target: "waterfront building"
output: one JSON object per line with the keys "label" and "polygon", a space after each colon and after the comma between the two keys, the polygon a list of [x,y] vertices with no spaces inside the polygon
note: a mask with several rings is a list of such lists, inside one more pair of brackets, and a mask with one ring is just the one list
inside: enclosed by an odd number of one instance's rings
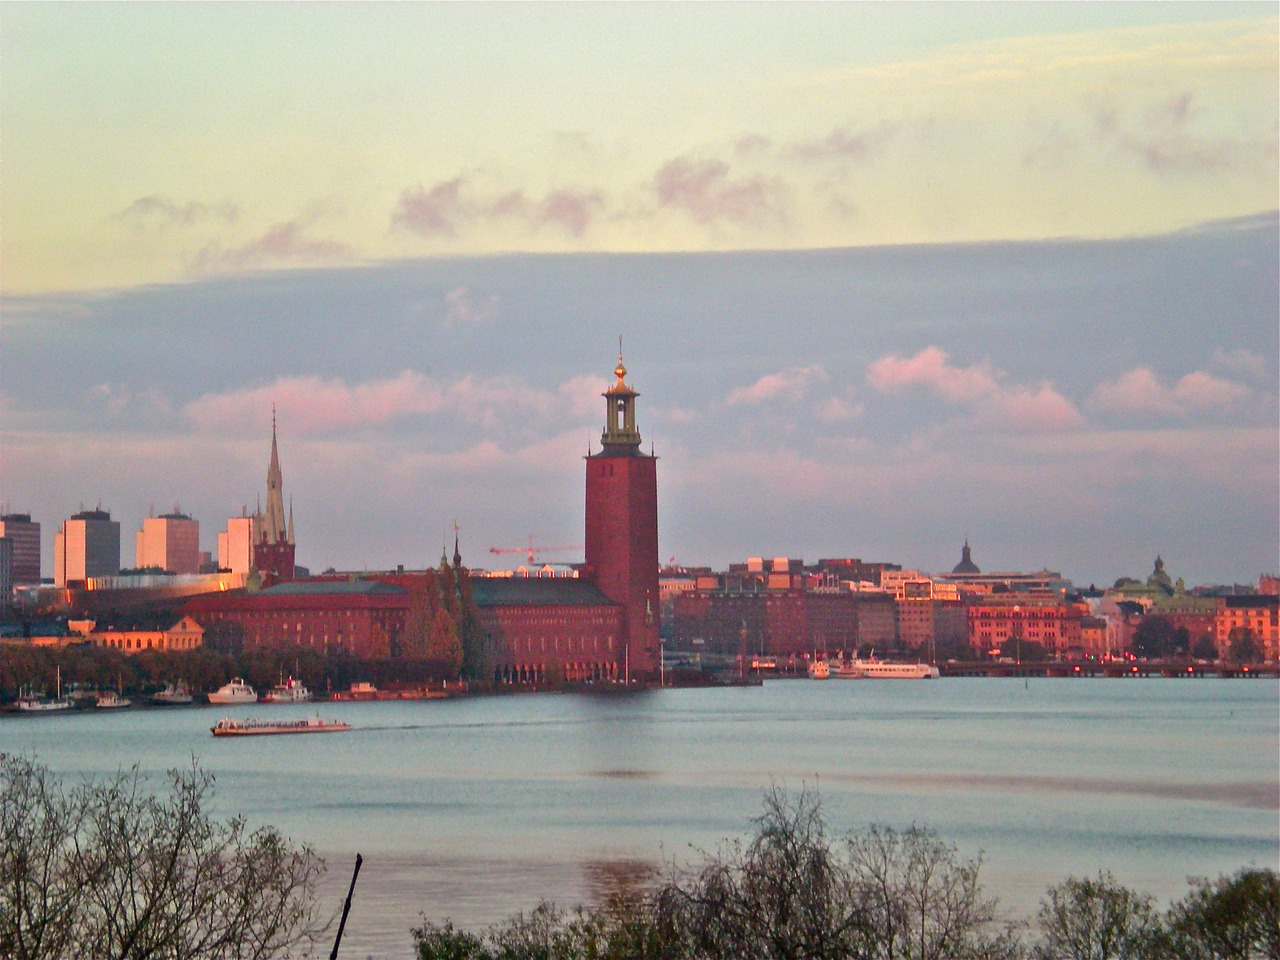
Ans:
{"label": "waterfront building", "polygon": [[191,616],[182,616],[168,628],[160,630],[97,630],[95,621],[87,621],[78,632],[83,640],[96,646],[113,648],[132,655],[148,650],[167,652],[194,650],[202,646],[204,630]]}
{"label": "waterfront building", "polygon": [[[658,579],[656,457],[641,452],[635,421],[635,392],[627,383],[620,357],[614,385],[604,394],[608,412],[601,453],[587,456],[585,505],[586,563],[569,575],[473,576],[464,568],[456,540],[451,569],[443,557],[439,577],[473,601],[487,679],[500,683],[653,679],[658,673],[660,611]],[[427,572],[407,573],[402,569],[353,579],[330,577],[281,583],[256,592],[241,591],[192,599],[184,609],[216,636],[236,640],[249,647],[298,644],[363,657],[403,657],[414,593],[428,578]],[[271,477],[279,477],[274,438]],[[266,524],[270,508],[254,520]],[[263,542],[255,527],[254,543]]]}
{"label": "waterfront building", "polygon": [[1280,658],[1280,596],[1270,595],[1234,595],[1215,598],[1218,606],[1214,624],[1214,629],[1219,655],[1224,658],[1229,655],[1234,631],[1250,631],[1260,658],[1271,663]]}
{"label": "waterfront building", "polygon": [[752,557],[744,564],[731,566],[727,573],[698,575],[693,589],[674,597],[672,634],[676,647],[729,656],[798,658],[817,652],[847,650],[870,646],[883,652],[897,647],[896,611],[892,598],[881,590],[853,590],[850,582],[834,585],[823,575],[808,572],[801,560],[779,557],[768,562]]}
{"label": "waterfront building", "polygon": [[195,574],[200,573],[199,522],[182,513],[175,507],[174,512],[156,517],[146,517],[135,539],[135,566],[140,569],[153,567],[175,574]]}
{"label": "waterfront building", "polygon": [[656,456],[641,452],[641,437],[636,422],[636,400],[639,395],[625,380],[627,372],[620,353],[614,373],[617,381],[605,391],[606,420],[601,439],[603,449],[586,457],[585,532],[585,573],[603,595],[623,608],[621,655],[628,675],[647,678],[658,676],[660,651],[659,569]]}
{"label": "waterfront building", "polygon": [[55,537],[55,562],[54,581],[56,587],[65,587],[69,584],[95,577],[109,577],[118,574],[120,567],[120,523],[112,520],[108,511],[96,509],[78,513],[64,522]]}
{"label": "waterfront building", "polygon": [[10,513],[0,516],[0,536],[11,541],[13,545],[13,557],[12,580],[14,586],[38,585],[41,580],[41,526],[39,522],[33,522],[29,513]]}
{"label": "waterfront building", "polygon": [[1082,652],[1082,620],[1088,611],[1086,605],[1015,593],[986,595],[980,602],[971,602],[967,608],[969,646],[983,655],[997,650],[1009,640],[1033,641],[1042,645],[1047,654],[1056,657],[1079,656]]}

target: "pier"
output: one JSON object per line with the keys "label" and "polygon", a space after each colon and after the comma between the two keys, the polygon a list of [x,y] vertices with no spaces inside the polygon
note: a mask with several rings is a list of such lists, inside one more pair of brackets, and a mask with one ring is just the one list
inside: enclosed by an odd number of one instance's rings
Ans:
{"label": "pier", "polygon": [[1200,678],[1205,677],[1228,678],[1280,678],[1280,663],[1243,664],[1224,661],[1206,662],[1181,659],[1177,660],[1122,660],[1104,661],[1084,660],[1062,661],[951,661],[938,664],[941,675],[947,677],[1103,677],[1119,678],[1134,677]]}

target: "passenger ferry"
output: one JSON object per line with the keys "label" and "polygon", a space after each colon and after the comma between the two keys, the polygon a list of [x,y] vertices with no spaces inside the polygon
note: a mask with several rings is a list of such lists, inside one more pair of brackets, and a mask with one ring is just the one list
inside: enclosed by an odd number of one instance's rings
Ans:
{"label": "passenger ferry", "polygon": [[808,664],[807,671],[809,677],[813,679],[827,679],[831,676],[830,665],[825,659],[814,659]]}
{"label": "passenger ferry", "polygon": [[314,717],[310,718],[283,720],[267,720],[251,719],[237,720],[229,718],[221,718],[211,729],[213,736],[239,736],[337,732],[349,730],[350,726],[345,722]]}
{"label": "passenger ferry", "polygon": [[830,675],[842,679],[927,679],[940,677],[940,672],[936,666],[923,663],[894,663],[881,661],[873,657],[866,660],[857,658],[847,661],[842,660],[834,661],[830,669]]}
{"label": "passenger ferry", "polygon": [[244,704],[257,702],[257,692],[241,678],[237,677],[214,692],[208,695],[208,699],[211,704]]}
{"label": "passenger ferry", "polygon": [[181,683],[177,685],[169,684],[162,690],[152,695],[151,700],[152,704],[160,706],[186,705],[192,703],[193,698],[189,690],[185,685]]}

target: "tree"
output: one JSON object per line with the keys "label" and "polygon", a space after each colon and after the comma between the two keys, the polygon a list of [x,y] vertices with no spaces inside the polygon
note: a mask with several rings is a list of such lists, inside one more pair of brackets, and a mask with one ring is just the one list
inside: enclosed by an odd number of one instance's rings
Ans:
{"label": "tree", "polygon": [[44,766],[21,757],[0,755],[0,956],[13,960],[56,960],[67,957],[106,957],[131,960],[254,960],[286,956],[293,948],[312,944],[324,928],[315,917],[315,885],[324,865],[309,848],[295,848],[271,827],[249,832],[242,818],[216,823],[204,810],[214,779],[197,768],[171,771],[168,794],[154,796],[136,769],[105,781],[87,781],[68,791]]}
{"label": "tree", "polygon": [[1202,660],[1215,660],[1219,657],[1216,645],[1212,637],[1207,633],[1202,633],[1200,637],[1195,640],[1191,649],[1191,654],[1194,658]]}
{"label": "tree", "polygon": [[1037,641],[1027,640],[1016,635],[1005,639],[1000,648],[1000,657],[1015,659],[1019,661],[1042,661],[1047,659],[1047,653],[1043,644]]}
{"label": "tree", "polygon": [[1159,918],[1153,909],[1151,897],[1137,893],[1117,884],[1109,872],[1102,872],[1095,878],[1070,878],[1050,888],[1041,903],[1038,917],[1042,938],[1032,952],[1033,960],[1143,960],[1154,957],[1153,944],[1159,928]]}
{"label": "tree", "polygon": [[1192,890],[1185,898],[1172,906],[1167,915],[1167,942],[1162,956],[1175,960],[1269,960],[1280,956],[1280,874],[1270,869],[1245,868],[1230,876],[1219,876],[1214,882],[1200,877],[1191,880]]}
{"label": "tree", "polygon": [[1247,627],[1235,627],[1228,633],[1229,653],[1230,659],[1238,663],[1253,663],[1261,659],[1261,652],[1254,631]]}
{"label": "tree", "polygon": [[1169,618],[1159,615],[1148,615],[1139,623],[1134,632],[1131,644],[1134,654],[1151,659],[1158,659],[1168,654],[1173,648],[1175,641],[1175,631]]}

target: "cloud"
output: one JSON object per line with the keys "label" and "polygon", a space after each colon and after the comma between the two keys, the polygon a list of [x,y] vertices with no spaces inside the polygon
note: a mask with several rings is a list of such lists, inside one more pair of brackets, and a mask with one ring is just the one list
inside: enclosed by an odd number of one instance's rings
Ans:
{"label": "cloud", "polygon": [[997,393],[999,389],[997,376],[987,363],[961,368],[950,364],[948,354],[935,346],[929,346],[913,357],[903,359],[895,355],[885,356],[873,362],[868,369],[867,378],[872,387],[882,392],[898,392],[914,386],[922,386],[936,393],[947,401],[957,403],[971,402]]}
{"label": "cloud", "polygon": [[[477,425],[484,431],[530,429],[551,419],[577,419],[595,411],[606,383],[599,377],[574,377],[552,390],[534,388],[512,377],[481,377],[468,374],[446,382],[407,368],[393,377],[350,383],[340,377],[325,379],[314,375],[281,377],[269,385],[203,395],[185,406],[181,413],[198,431],[216,434],[264,431],[273,407],[292,434],[308,436],[384,426],[396,421],[446,414],[451,421]],[[512,418],[512,410],[520,410],[519,418]]]}
{"label": "cloud", "polygon": [[438,183],[429,190],[425,190],[420,186],[415,189],[402,192],[399,202],[392,215],[392,224],[425,237],[452,237],[458,233],[458,222],[469,213],[461,198],[463,178],[459,177],[451,180]]}
{"label": "cloud", "polygon": [[605,196],[598,190],[555,189],[540,199],[531,199],[520,189],[508,191],[494,198],[471,194],[466,179],[459,177],[438,183],[428,190],[419,187],[404,191],[392,215],[392,224],[424,237],[454,238],[475,224],[498,219],[515,219],[535,230],[545,226],[559,227],[575,237],[582,237],[594,218],[606,205]]}
{"label": "cloud", "polygon": [[898,132],[897,124],[882,122],[873,127],[856,133],[851,133],[843,129],[837,129],[824,138],[799,143],[790,151],[793,156],[805,160],[867,160],[884,148]]}
{"label": "cloud", "polygon": [[965,367],[951,365],[948,353],[935,346],[929,346],[911,358],[889,355],[878,359],[868,366],[867,380],[872,387],[883,393],[900,393],[915,387],[922,387],[950,404],[970,408],[974,411],[974,424],[982,428],[1018,432],[1059,432],[1079,429],[1085,421],[1074,405],[1048,381],[1033,385],[1008,383],[1006,374],[985,362]]}
{"label": "cloud", "polygon": [[99,383],[90,388],[84,399],[84,405],[87,409],[103,412],[114,418],[125,416],[168,416],[172,411],[171,405],[168,399],[160,390],[153,388],[137,391],[124,384]]}
{"label": "cloud", "polygon": [[497,295],[490,295],[486,297],[477,297],[464,285],[452,289],[445,294],[446,312],[444,322],[446,328],[481,326],[490,322],[496,317],[499,299]]}
{"label": "cloud", "polygon": [[724,406],[754,405],[784,401],[796,401],[804,398],[812,384],[827,380],[827,374],[821,366],[794,367],[761,377],[750,386],[737,388],[731,391],[724,401]]}
{"label": "cloud", "polygon": [[340,262],[352,256],[354,251],[350,245],[332,240],[315,240],[306,238],[303,233],[304,226],[296,220],[273,225],[263,235],[240,246],[225,248],[217,243],[206,246],[189,264],[188,271],[198,274],[225,269],[238,269],[280,265],[290,263],[315,264]]}
{"label": "cloud", "polygon": [[215,219],[234,224],[240,217],[239,208],[228,199],[216,204],[207,204],[197,201],[180,203],[169,198],[152,195],[135,199],[129,206],[114,215],[114,219],[135,223],[139,226],[158,222],[183,226],[189,226],[208,219]]}
{"label": "cloud", "polygon": [[654,186],[661,207],[684,209],[699,223],[708,223],[719,220],[742,221],[781,215],[778,185],[759,176],[736,180],[730,179],[730,166],[719,160],[696,161],[679,157],[664,165],[654,176]]}
{"label": "cloud", "polygon": [[1127,371],[1111,382],[1101,384],[1093,391],[1089,402],[1092,407],[1104,412],[1121,415],[1186,417],[1199,412],[1230,409],[1247,399],[1252,392],[1243,385],[1204,371],[1195,371],[1182,377],[1170,386],[1163,383],[1149,367],[1140,366]]}
{"label": "cloud", "polygon": [[1210,366],[1257,381],[1262,381],[1266,375],[1266,361],[1262,356],[1242,348],[1227,351],[1218,346],[1210,359]]}

